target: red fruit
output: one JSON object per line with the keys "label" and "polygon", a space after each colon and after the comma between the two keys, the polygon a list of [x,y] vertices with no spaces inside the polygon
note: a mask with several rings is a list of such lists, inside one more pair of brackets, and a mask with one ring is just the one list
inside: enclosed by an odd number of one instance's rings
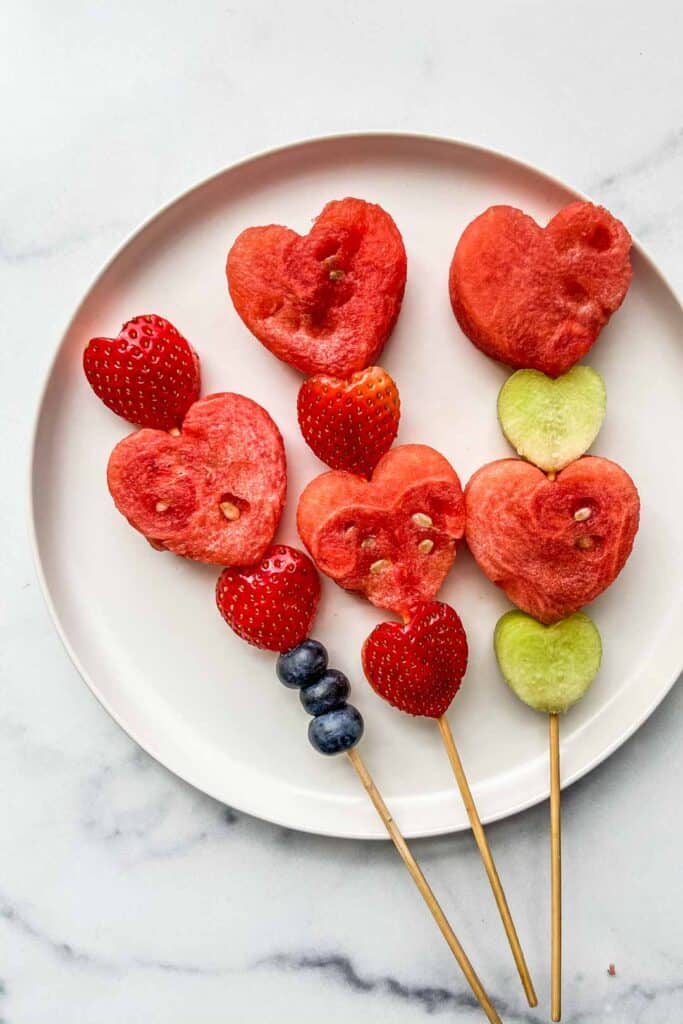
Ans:
{"label": "red fruit", "polygon": [[306,236],[279,225],[248,228],[239,235],[228,254],[226,270],[229,290],[236,310],[250,331],[277,357],[307,374],[329,373],[343,378],[373,363],[385,344],[399,314],[406,281],[406,255],[400,233],[391,217],[380,207],[352,197],[328,203]]}
{"label": "red fruit", "polygon": [[236,634],[254,646],[283,653],[298,645],[308,635],[317,610],[320,593],[320,581],[312,562],[302,551],[283,545],[275,545],[267,550],[259,564],[241,570],[228,568],[221,573],[216,586],[216,600],[218,608],[226,622]]}
{"label": "red fruit", "polygon": [[410,714],[438,718],[445,713],[459,688],[467,667],[468,649],[466,634],[459,616],[450,606],[439,602],[429,602],[419,607],[414,617],[405,625],[393,622],[380,623],[365,641],[362,651],[363,668],[369,683],[377,693],[395,707]]}
{"label": "red fruit", "polygon": [[156,315],[144,315],[125,323],[116,339],[100,337],[91,339],[83,354],[84,371],[94,392],[110,409],[130,422],[141,426],[167,430],[179,426],[188,410],[199,396],[200,382],[199,358],[187,341],[170,322]]}
{"label": "red fruit", "polygon": [[276,425],[264,408],[242,395],[225,393],[206,397],[191,406],[178,436],[161,431],[146,429],[131,434],[114,448],[108,464],[108,485],[118,509],[153,545],[202,562],[224,565],[249,565],[259,558],[272,540],[282,512],[286,490],[286,465],[283,441]]}
{"label": "red fruit", "polygon": [[323,375],[312,377],[303,383],[299,392],[297,406],[299,424],[304,438],[316,455],[332,469],[343,469],[353,473],[369,477],[380,458],[391,446],[397,434],[400,414],[400,402],[398,390],[392,378],[380,367],[370,367],[345,380]]}
{"label": "red fruit", "polygon": [[520,210],[506,206],[492,206],[468,225],[458,242],[450,268],[449,287],[452,306],[462,330],[484,353],[514,368],[534,368],[552,376],[561,375],[586,354],[613,313],[624,299],[632,276],[629,254],[632,240],[624,225],[603,208],[584,202],[575,202],[560,210],[544,230]]}
{"label": "red fruit", "polygon": [[297,514],[299,533],[319,569],[344,588],[360,591],[375,605],[407,615],[422,601],[432,600],[455,559],[456,541],[465,533],[464,500],[458,476],[444,457],[431,448],[421,445],[404,445],[392,449],[379,461],[370,482],[344,471],[327,472],[312,481],[301,494]]}
{"label": "red fruit", "polygon": [[513,603],[545,624],[550,624],[573,613],[603,592],[619,574],[632,548],[639,521],[639,497],[633,481],[622,468],[607,459],[588,456],[569,464],[552,482],[537,468],[519,459],[504,459],[484,466],[470,479],[465,492],[467,519],[466,538],[473,555],[486,576],[503,589]]}

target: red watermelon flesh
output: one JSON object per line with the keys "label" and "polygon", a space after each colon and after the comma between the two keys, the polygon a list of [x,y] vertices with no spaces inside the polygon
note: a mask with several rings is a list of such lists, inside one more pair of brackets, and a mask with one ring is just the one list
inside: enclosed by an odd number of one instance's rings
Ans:
{"label": "red watermelon flesh", "polygon": [[402,237],[392,218],[379,206],[353,197],[328,203],[305,237],[281,225],[248,228],[239,235],[228,254],[226,270],[229,290],[237,312],[251,332],[277,357],[309,375],[324,373],[345,378],[375,362],[395,324],[401,306],[406,280],[407,263]]}
{"label": "red watermelon flesh", "polygon": [[631,239],[624,225],[605,209],[586,202],[575,202],[560,210],[544,229],[520,210],[507,206],[492,206],[468,225],[457,244],[450,268],[449,289],[453,310],[464,333],[486,354],[514,368],[533,368],[555,377],[564,373],[586,354],[613,313],[622,303],[633,275],[629,258]]}
{"label": "red watermelon flesh", "polygon": [[286,467],[284,447],[279,430],[267,412],[255,402],[239,394],[223,393],[206,397],[191,405],[178,436],[155,429],[141,429],[122,440],[111,453],[107,472],[109,489],[120,513],[156,547],[206,563],[234,566],[248,565],[258,560],[271,542],[280,518],[286,495]]}
{"label": "red watermelon flesh", "polygon": [[596,598],[615,580],[631,551],[639,520],[639,496],[633,481],[620,466],[604,458],[588,456],[569,464],[552,482],[536,467],[519,459],[505,459],[485,465],[473,475],[465,490],[467,521],[466,538],[473,555],[486,576],[503,589],[514,604],[547,625],[573,613]]}
{"label": "red watermelon flesh", "polygon": [[319,569],[344,588],[361,592],[374,604],[407,616],[420,602],[432,600],[456,557],[456,542],[464,533],[464,500],[458,476],[445,458],[429,446],[409,444],[393,448],[380,459],[370,481],[345,471],[327,472],[313,480],[302,493],[297,512],[297,525],[301,536]]}

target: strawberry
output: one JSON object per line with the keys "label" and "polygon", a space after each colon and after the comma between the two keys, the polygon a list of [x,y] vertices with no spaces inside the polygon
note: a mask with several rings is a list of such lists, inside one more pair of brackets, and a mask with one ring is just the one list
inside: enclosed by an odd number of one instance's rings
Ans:
{"label": "strawberry", "polygon": [[397,434],[400,414],[400,400],[396,384],[386,371],[377,366],[370,366],[345,380],[325,375],[314,376],[304,382],[299,392],[297,404],[299,424],[305,440],[317,456],[331,468],[346,470],[366,477],[370,476],[378,461],[390,448]]}
{"label": "strawberry", "polygon": [[91,339],[83,354],[84,371],[94,392],[110,409],[130,422],[140,426],[168,430],[179,427],[190,406],[198,399],[200,386],[199,358],[187,341],[169,321],[153,314],[137,317],[125,323],[116,339],[97,337]]}
{"label": "strawberry", "polygon": [[450,606],[439,602],[429,602],[420,606],[412,619],[405,625],[395,622],[380,623],[363,644],[362,659],[365,675],[375,691],[392,705],[412,715],[439,718],[445,713],[458,690],[467,667],[468,655],[467,638],[460,618]]}
{"label": "strawberry", "polygon": [[268,548],[260,562],[246,569],[226,568],[217,580],[216,599],[218,608],[226,622],[238,636],[257,647],[280,652],[289,651],[307,637],[317,610],[320,592],[320,581],[314,565],[303,552],[285,545],[275,545]]}

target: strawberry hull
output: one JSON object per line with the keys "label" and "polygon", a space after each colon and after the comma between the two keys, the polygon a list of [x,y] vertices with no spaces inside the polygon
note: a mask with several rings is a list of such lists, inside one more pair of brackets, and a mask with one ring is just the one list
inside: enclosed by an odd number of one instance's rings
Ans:
{"label": "strawberry hull", "polygon": [[550,624],[567,617],[596,598],[614,581],[630,555],[639,520],[639,497],[633,481],[620,466],[604,458],[588,456],[573,462],[551,482],[540,469],[518,459],[505,459],[485,465],[473,475],[465,490],[467,519],[466,538],[473,555],[486,576],[504,590],[513,603],[543,623]]}
{"label": "strawberry hull", "polygon": [[343,378],[372,364],[380,353],[398,317],[405,287],[407,264],[402,238],[392,218],[380,207],[352,197],[328,203],[305,237],[281,225],[248,228],[239,235],[228,254],[226,269],[228,286],[236,311],[249,329],[275,356],[307,374],[327,373]]}
{"label": "strawberry hull", "polygon": [[115,447],[108,463],[108,486],[118,509],[154,546],[194,560],[219,565],[248,565],[258,560],[272,540],[280,518],[286,495],[286,464],[283,442],[276,424],[260,405],[241,395],[226,393],[204,397],[190,408],[178,437],[159,430],[143,429],[128,436]]}
{"label": "strawberry hull", "polygon": [[456,247],[449,273],[449,292],[453,311],[464,333],[486,354],[514,368],[533,368],[555,377],[566,372],[590,349],[604,326],[624,299],[632,276],[629,255],[632,241],[625,227],[604,208],[578,201],[560,210],[544,229],[520,210],[506,206],[492,206],[467,226]]}
{"label": "strawberry hull", "polygon": [[392,449],[379,461],[370,481],[344,471],[328,472],[313,480],[302,493],[297,512],[299,534],[319,569],[344,588],[361,592],[374,604],[407,616],[419,603],[433,599],[454,561],[457,541],[465,533],[464,500],[458,476],[444,457],[431,448],[421,445],[403,445]]}

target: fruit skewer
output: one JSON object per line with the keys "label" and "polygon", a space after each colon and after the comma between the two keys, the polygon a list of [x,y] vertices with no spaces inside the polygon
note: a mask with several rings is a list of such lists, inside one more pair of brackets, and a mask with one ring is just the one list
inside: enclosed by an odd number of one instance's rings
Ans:
{"label": "fruit skewer", "polygon": [[[361,590],[373,603],[401,614],[407,626],[403,633],[396,624],[386,624],[366,646],[370,659],[384,677],[377,681],[369,664],[365,671],[372,686],[395,707],[413,714],[439,718],[442,696],[444,712],[459,685],[466,665],[467,645],[460,620],[450,608],[430,602],[455,558],[455,543],[464,531],[464,501],[458,476],[444,457],[428,446],[412,444],[390,448],[398,427],[399,397],[395,383],[382,367],[371,367],[347,381],[321,375],[304,382],[298,396],[298,418],[303,435],[316,454],[336,471],[312,480],[300,498],[297,518],[300,534],[319,566],[342,586]],[[502,886],[446,718],[441,720],[442,734],[529,1005],[537,1005],[536,995]],[[411,636],[421,647],[411,672],[405,671],[405,658],[412,656],[401,646]],[[394,647],[397,663],[381,665],[387,645]],[[415,693],[415,678],[422,679],[420,694]],[[453,637],[459,637],[456,651],[453,647]],[[412,616],[415,603],[421,610]]]}
{"label": "fruit skewer", "polygon": [[504,615],[495,630],[496,654],[505,680],[523,701],[549,715],[551,897],[551,1015],[554,1022],[561,1019],[561,858],[559,714],[581,697],[599,669],[600,635],[586,616],[575,614],[614,581],[628,557],[638,525],[638,493],[627,473],[609,460],[583,456],[595,439],[605,416],[606,392],[600,376],[588,366],[574,366],[589,350],[626,295],[632,276],[630,260],[631,237],[625,227],[604,208],[576,201],[558,212],[543,229],[520,210],[501,205],[489,208],[467,226],[455,248],[448,278],[452,308],[462,330],[481,351],[516,369],[499,393],[498,414],[503,433],[524,460],[503,459],[479,469],[466,488],[468,546],[483,571],[523,612]]}
{"label": "fruit skewer", "polygon": [[[127,323],[118,338],[93,338],[83,355],[86,374],[97,395],[116,412],[151,429],[135,432],[118,444],[109,461],[108,482],[117,506],[155,548],[172,547],[177,553],[208,562],[243,561],[249,550],[262,552],[274,532],[284,501],[285,475],[284,452],[279,432],[263,408],[239,395],[222,394],[195,401],[199,391],[199,360],[189,345],[167,320],[148,314]],[[311,743],[322,754],[346,753],[490,1023],[501,1024],[498,1015],[355,747],[364,732],[361,714],[345,701],[350,688],[344,673],[327,670],[327,653],[319,643],[305,638],[317,610],[320,589],[319,578],[309,558],[292,548],[268,547],[260,563],[249,570],[224,570],[217,584],[217,603],[222,615],[239,636],[261,648],[290,652],[278,658],[278,675],[285,685],[299,688],[302,705],[313,717],[308,730]],[[250,481],[249,502],[232,500],[230,450],[241,447],[227,434],[232,430],[246,436],[270,471]],[[187,458],[217,493],[204,494],[200,531],[178,529],[178,522],[163,523],[170,510],[176,515],[179,498],[185,520],[195,511],[179,484],[187,477]],[[215,542],[224,535],[224,520],[242,525],[231,549]],[[162,361],[154,386],[147,389],[144,370]],[[216,447],[224,456],[219,480],[215,480]],[[144,494],[142,514],[134,499],[141,486]],[[214,518],[213,529],[207,530],[207,506]],[[175,465],[174,485],[169,480],[169,463]],[[242,471],[239,488],[243,491],[246,482]],[[141,456],[148,471],[140,473]],[[196,531],[204,547],[197,548]],[[309,662],[302,676],[302,662]]]}
{"label": "fruit skewer", "polygon": [[386,622],[377,626],[366,640],[363,647],[362,658],[365,675],[375,692],[394,707],[411,715],[430,718],[436,721],[455,777],[501,918],[528,1003],[532,1007],[537,1006],[537,998],[506,898],[446,714],[448,708],[458,692],[467,667],[468,649],[466,634],[460,618],[451,607],[441,602],[427,602],[418,606],[412,617],[404,616],[404,623]]}
{"label": "fruit skewer", "polygon": [[546,626],[520,611],[512,611],[505,614],[497,624],[494,637],[495,652],[502,675],[510,688],[525,704],[548,716],[549,726],[551,902],[551,1019],[556,1022],[561,1019],[562,904],[561,892],[560,746],[560,715],[584,696],[597,674],[601,663],[602,646],[599,632],[588,616],[578,612],[550,626]]}
{"label": "fruit skewer", "polygon": [[323,645],[308,635],[317,610],[320,590],[319,578],[311,561],[302,552],[284,545],[276,545],[268,550],[259,564],[247,569],[226,569],[219,578],[216,590],[217,605],[224,619],[238,636],[257,647],[278,652],[276,674],[285,687],[299,690],[302,706],[312,717],[308,731],[309,741],[318,752],[325,755],[346,754],[395,847],[490,1023],[502,1023],[444,912],[385,803],[356,747],[363,734],[363,720],[358,710],[346,701],[350,688],[346,675],[327,666],[327,653]]}

